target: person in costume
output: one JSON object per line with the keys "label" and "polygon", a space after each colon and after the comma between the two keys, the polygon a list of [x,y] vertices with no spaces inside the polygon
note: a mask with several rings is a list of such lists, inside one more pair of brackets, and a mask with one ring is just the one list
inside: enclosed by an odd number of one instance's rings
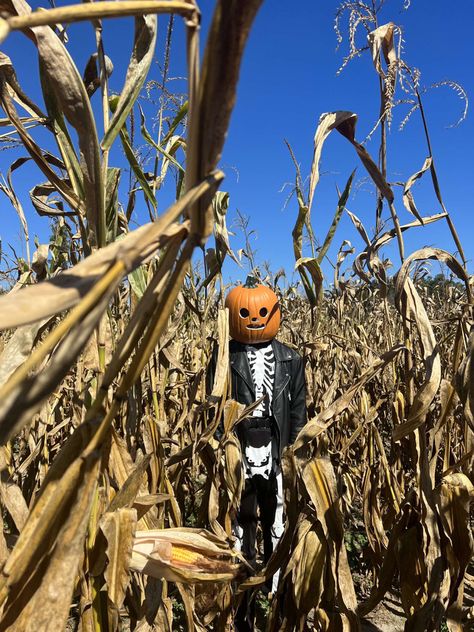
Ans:
{"label": "person in costume", "polygon": [[[260,518],[263,535],[264,551],[264,562],[268,561],[283,532],[284,527],[282,481],[280,461],[284,448],[293,443],[306,421],[306,394],[303,359],[298,353],[275,338],[280,326],[281,314],[277,296],[271,289],[258,283],[255,278],[249,277],[245,285],[233,288],[227,295],[225,304],[229,311],[231,392],[232,398],[246,405],[259,401],[248,418],[239,423],[237,431],[242,450],[243,469],[245,482],[234,530],[242,554],[252,566],[256,566],[256,544],[257,522]],[[237,631],[242,632],[253,629],[249,606],[240,608],[236,621]],[[272,580],[271,592],[275,592],[278,582],[278,574]]]}

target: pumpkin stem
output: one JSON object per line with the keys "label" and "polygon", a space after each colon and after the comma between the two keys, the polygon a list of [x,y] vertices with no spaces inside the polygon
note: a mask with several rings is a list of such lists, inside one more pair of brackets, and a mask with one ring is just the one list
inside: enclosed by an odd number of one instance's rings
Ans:
{"label": "pumpkin stem", "polygon": [[257,278],[258,277],[256,277],[252,275],[248,275],[246,281],[244,285],[245,288],[256,288],[259,282]]}

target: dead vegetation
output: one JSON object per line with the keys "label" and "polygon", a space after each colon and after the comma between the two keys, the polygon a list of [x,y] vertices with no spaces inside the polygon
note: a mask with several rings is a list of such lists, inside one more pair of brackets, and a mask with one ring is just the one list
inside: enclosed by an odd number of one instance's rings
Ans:
{"label": "dead vegetation", "polygon": [[[246,412],[228,397],[228,325],[223,307],[222,260],[231,252],[225,219],[229,198],[218,189],[224,174],[216,170],[234,100],[242,51],[260,0],[217,2],[202,64],[198,60],[199,11],[194,2],[144,0],[91,3],[32,12],[24,0],[4,1],[0,31],[21,30],[38,47],[44,103],[41,108],[22,92],[11,61],[2,54],[0,101],[9,125],[46,180],[30,192],[35,210],[55,220],[49,250],[40,246],[29,261],[15,261],[19,279],[0,299],[0,326],[3,331],[0,367],[1,502],[5,526],[0,541],[0,630],[127,630],[232,630],[232,613],[244,589],[258,589],[277,568],[282,568],[279,590],[270,603],[260,602],[268,630],[359,630],[364,617],[398,595],[406,631],[466,630],[471,616],[471,508],[474,418],[472,282],[458,236],[442,198],[426,126],[427,157],[421,169],[404,183],[401,201],[414,220],[401,224],[393,184],[388,181],[384,159],[397,79],[409,84],[420,113],[424,114],[417,77],[400,58],[394,24],[378,25],[376,10],[361,3],[343,3],[339,16],[349,11],[351,53],[357,54],[354,36],[359,24],[365,27],[381,91],[379,160],[356,140],[356,114],[347,111],[323,114],[316,132],[308,192],[295,159],[298,215],[293,234],[294,253],[304,292],[269,273],[265,279],[280,296],[284,317],[280,337],[305,355],[310,420],[284,459],[287,524],[282,540],[266,568],[248,578],[245,566],[232,552],[231,524],[242,486],[240,447],[232,430]],[[324,141],[334,129],[348,139],[376,187],[376,232],[372,238],[354,213],[349,214],[365,245],[349,277],[340,271],[351,246],[345,240],[338,253],[332,290],[324,289],[322,268],[352,187],[352,174],[339,198],[329,233],[318,247],[310,219]],[[142,116],[141,133],[156,154],[152,179],[137,158],[127,125],[154,55],[158,13],[181,15],[187,27],[189,99],[161,124],[157,140],[150,135]],[[107,78],[112,68],[102,46],[102,20],[119,15],[135,15],[135,45],[120,97],[108,94]],[[95,27],[97,51],[84,82],[63,41],[60,23],[90,19]],[[459,255],[428,247],[406,256],[403,237],[407,229],[445,220]],[[412,190],[415,180],[430,175],[440,212],[428,217],[417,209]],[[120,169],[108,165],[112,143],[120,141],[133,176],[128,198],[119,204]],[[156,213],[159,190],[171,171],[177,176],[177,200],[165,213]],[[12,183],[15,161],[1,188],[17,211],[28,241],[27,222]],[[430,286],[424,265],[429,259],[443,263],[453,278]],[[56,156],[40,148],[29,125],[33,123],[48,130],[58,147]],[[203,275],[191,265],[193,252],[214,232],[215,248],[208,250]],[[105,135],[100,140],[90,101],[91,93],[100,87]],[[402,262],[392,278],[381,250],[395,239]],[[213,384],[206,390],[206,371],[215,342],[219,344],[218,368]],[[137,203],[147,205],[152,222],[130,229]],[[218,443],[213,434],[222,420],[225,432]],[[305,239],[309,241],[312,256],[305,256]],[[387,209],[391,225],[381,219]]]}

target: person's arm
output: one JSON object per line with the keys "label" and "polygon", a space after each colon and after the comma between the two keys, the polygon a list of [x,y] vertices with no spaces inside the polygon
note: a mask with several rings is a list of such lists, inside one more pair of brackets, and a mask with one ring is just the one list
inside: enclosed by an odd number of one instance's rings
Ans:
{"label": "person's arm", "polygon": [[306,402],[306,388],[303,357],[299,357],[292,360],[293,370],[290,386],[290,445],[294,442],[300,431],[306,423],[307,419]]}

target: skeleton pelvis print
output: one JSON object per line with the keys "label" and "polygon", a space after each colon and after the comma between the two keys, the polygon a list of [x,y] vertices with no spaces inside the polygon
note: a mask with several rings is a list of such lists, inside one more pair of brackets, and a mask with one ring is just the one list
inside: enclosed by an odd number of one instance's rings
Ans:
{"label": "skeleton pelvis print", "polygon": [[269,480],[272,466],[272,446],[270,441],[268,444],[260,447],[248,446],[245,447],[245,459],[247,467],[247,477],[259,475]]}

